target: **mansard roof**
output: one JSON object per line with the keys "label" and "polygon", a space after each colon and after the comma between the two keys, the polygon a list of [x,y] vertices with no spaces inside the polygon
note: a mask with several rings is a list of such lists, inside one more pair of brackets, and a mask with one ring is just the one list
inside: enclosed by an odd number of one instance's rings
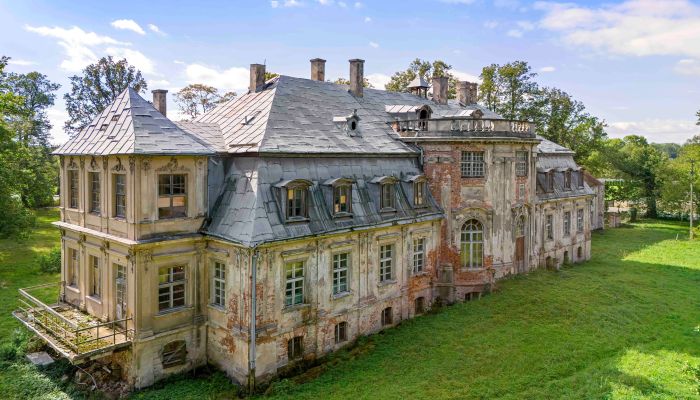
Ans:
{"label": "mansard roof", "polygon": [[[233,153],[259,152],[264,153],[294,153],[317,154],[324,153],[402,155],[415,154],[415,150],[401,141],[391,127],[389,122],[401,117],[392,111],[407,110],[406,117],[415,118],[415,109],[427,105],[431,108],[433,117],[457,115],[466,110],[480,109],[486,118],[502,118],[496,114],[478,105],[460,106],[456,100],[442,106],[430,100],[407,93],[394,92],[365,88],[363,97],[357,97],[348,92],[348,86],[282,75],[267,82],[261,91],[244,94],[198,117],[195,121],[219,124],[228,152]],[[351,114],[355,109],[360,120],[356,134],[350,135],[333,118]]]}
{"label": "mansard roof", "polygon": [[128,88],[121,93],[110,106],[109,106],[86,127],[56,150],[53,154],[64,155],[102,155],[133,154],[156,155],[205,155],[214,154],[215,150],[209,143],[191,132],[182,129],[155,109],[152,104],[144,99],[132,88]]}

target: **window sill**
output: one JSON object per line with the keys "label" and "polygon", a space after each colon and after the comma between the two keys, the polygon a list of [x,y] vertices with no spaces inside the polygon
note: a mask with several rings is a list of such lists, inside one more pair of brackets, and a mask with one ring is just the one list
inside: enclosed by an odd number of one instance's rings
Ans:
{"label": "window sill", "polygon": [[481,267],[473,268],[469,268],[461,267],[460,270],[460,272],[482,272],[486,270],[487,270],[487,268]]}
{"label": "window sill", "polygon": [[101,215],[102,214],[98,211],[90,211],[89,213],[90,215],[100,217]]}
{"label": "window sill", "polygon": [[349,212],[338,212],[333,215],[333,218],[338,219],[342,219],[351,218],[353,217],[353,213]]}
{"label": "window sill", "polygon": [[80,293],[80,291],[77,286],[71,285],[66,285],[65,288],[75,293]]}
{"label": "window sill", "polygon": [[333,294],[332,297],[333,300],[336,300],[347,297],[351,295],[352,295],[352,291],[345,291],[335,294]]}
{"label": "window sill", "polygon": [[392,213],[396,213],[397,211],[397,209],[391,207],[388,207],[380,209],[380,213],[385,214]]}
{"label": "window sill", "polygon": [[418,277],[427,276],[428,274],[428,272],[424,270],[422,270],[418,272],[412,272],[411,276],[414,277]]}
{"label": "window sill", "polygon": [[299,223],[308,222],[311,220],[307,217],[293,217],[295,218],[290,218],[286,219],[285,223]]}
{"label": "window sill", "polygon": [[302,303],[304,304],[289,305],[284,307],[282,310],[283,313],[293,312],[302,310],[310,307],[310,304],[306,303]]}
{"label": "window sill", "polygon": [[191,306],[182,306],[174,308],[173,308],[160,311],[157,312],[155,316],[156,318],[161,317],[167,316],[173,314],[179,313],[180,312],[192,310],[194,308]]}
{"label": "window sill", "polygon": [[226,313],[226,310],[224,306],[222,306],[215,304],[209,303],[208,306],[209,309],[215,310],[219,312]]}
{"label": "window sill", "polygon": [[91,295],[90,296],[86,296],[86,298],[93,302],[97,304],[102,305],[102,302],[100,297],[99,296]]}
{"label": "window sill", "polygon": [[187,216],[179,216],[177,217],[166,217],[162,218],[160,217],[155,220],[157,221],[170,221],[185,220],[190,218]]}
{"label": "window sill", "polygon": [[376,285],[379,287],[383,287],[395,284],[398,282],[394,279],[390,279],[388,280],[381,281]]}

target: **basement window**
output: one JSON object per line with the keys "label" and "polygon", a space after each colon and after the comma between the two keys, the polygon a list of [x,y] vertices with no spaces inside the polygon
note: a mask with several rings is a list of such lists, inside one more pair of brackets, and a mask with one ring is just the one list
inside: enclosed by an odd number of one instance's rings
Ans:
{"label": "basement window", "polygon": [[182,365],[186,363],[186,344],[184,340],[178,340],[166,344],[163,348],[162,353],[162,365],[164,369]]}
{"label": "basement window", "polygon": [[425,298],[423,297],[419,297],[414,300],[415,315],[423,314],[425,311]]}
{"label": "basement window", "polygon": [[294,360],[302,358],[303,354],[303,336],[296,336],[287,341],[288,353],[288,360]]}
{"label": "basement window", "polygon": [[388,307],[384,309],[383,308],[381,315],[381,322],[382,326],[388,326],[392,324],[393,322],[393,312],[392,307]]}
{"label": "basement window", "polygon": [[335,325],[335,343],[338,344],[347,341],[347,331],[348,323],[344,321]]}

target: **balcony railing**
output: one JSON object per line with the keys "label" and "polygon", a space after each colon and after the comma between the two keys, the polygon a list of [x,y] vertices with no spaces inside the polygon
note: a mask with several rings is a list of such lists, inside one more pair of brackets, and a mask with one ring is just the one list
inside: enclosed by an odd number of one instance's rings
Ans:
{"label": "balcony railing", "polygon": [[[63,287],[63,282],[33,286],[28,288],[20,289],[19,308],[12,313],[16,318],[58,352],[72,362],[111,352],[119,348],[130,346],[133,336],[133,323],[131,318],[127,318],[108,322],[100,322],[94,317],[79,310],[72,305],[62,302],[60,291]],[[52,304],[47,304],[38,298],[52,292],[56,293],[57,301]]]}
{"label": "balcony railing", "polygon": [[470,134],[480,136],[485,136],[503,134],[523,137],[534,136],[532,123],[525,121],[520,121],[497,119],[459,117],[455,118],[446,117],[444,118],[437,118],[413,120],[397,120],[392,123],[393,128],[403,136],[414,136],[418,137],[425,136],[460,136],[466,134]]}

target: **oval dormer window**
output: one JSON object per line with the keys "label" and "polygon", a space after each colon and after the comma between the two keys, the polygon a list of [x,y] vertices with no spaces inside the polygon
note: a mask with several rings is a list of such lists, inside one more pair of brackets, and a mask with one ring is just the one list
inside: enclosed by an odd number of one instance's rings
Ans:
{"label": "oval dormer window", "polygon": [[353,120],[351,121],[350,122],[350,130],[354,131],[355,129],[356,131],[357,125],[357,121]]}

